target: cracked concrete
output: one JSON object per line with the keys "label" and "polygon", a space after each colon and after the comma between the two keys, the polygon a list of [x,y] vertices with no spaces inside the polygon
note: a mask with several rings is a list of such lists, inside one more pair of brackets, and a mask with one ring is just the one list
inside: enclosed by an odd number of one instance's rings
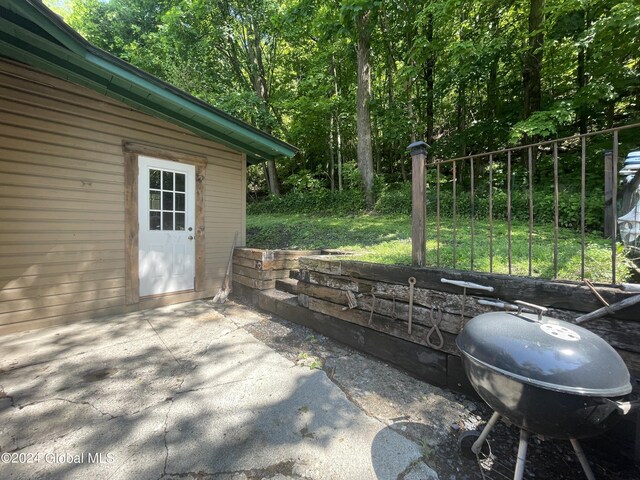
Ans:
{"label": "cracked concrete", "polygon": [[49,329],[0,337],[0,347],[4,354],[0,361],[0,451],[3,461],[1,478],[190,479],[245,480],[396,479],[438,478],[423,461],[422,447],[359,408],[322,370],[315,370],[287,359],[244,330],[261,319],[258,313],[233,304],[218,312],[205,302],[191,303]]}

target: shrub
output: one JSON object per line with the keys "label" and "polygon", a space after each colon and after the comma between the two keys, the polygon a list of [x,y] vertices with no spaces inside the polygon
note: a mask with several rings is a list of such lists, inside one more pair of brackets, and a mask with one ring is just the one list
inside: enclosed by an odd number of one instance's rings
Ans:
{"label": "shrub", "polygon": [[411,183],[406,183],[399,186],[384,188],[379,195],[375,207],[375,212],[382,214],[411,215],[412,201]]}
{"label": "shrub", "polygon": [[[579,229],[581,212],[580,201],[580,194],[573,192],[559,192],[559,226],[568,228]],[[554,191],[538,191],[533,191],[533,216],[535,224],[554,224]],[[603,197],[602,192],[593,192],[586,200],[585,209],[585,227],[590,230],[597,230],[602,228],[603,222]],[[527,190],[513,190],[511,198],[511,220],[529,222],[529,194]],[[507,220],[507,193],[503,191],[495,191],[493,197],[493,219]],[[476,195],[473,207],[475,218],[489,218],[489,194],[480,196]],[[457,194],[457,214],[470,216],[472,206],[469,192],[462,192]],[[441,192],[441,216],[452,216],[452,206],[453,202],[451,192]],[[429,195],[428,204],[435,210],[435,195]]]}
{"label": "shrub", "polygon": [[266,200],[248,203],[247,208],[248,214],[304,214],[327,215],[353,215],[362,212],[365,208],[363,194],[358,190],[331,191],[324,189],[305,192],[293,192],[280,197],[271,197]]}

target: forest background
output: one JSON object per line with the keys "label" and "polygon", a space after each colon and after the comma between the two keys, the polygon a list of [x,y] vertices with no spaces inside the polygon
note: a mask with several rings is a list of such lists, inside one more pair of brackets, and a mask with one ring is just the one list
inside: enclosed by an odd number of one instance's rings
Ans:
{"label": "forest background", "polygon": [[[377,0],[54,0],[48,2],[69,24],[96,45],[222,109],[300,148],[296,157],[249,168],[248,196],[252,200],[271,198],[271,202],[250,204],[249,211],[321,210],[330,205],[345,211],[371,210],[382,197],[382,213],[406,209],[411,164],[405,147],[417,138],[430,144],[429,158],[449,158],[631,123],[640,118],[640,3],[636,0],[435,0],[431,1]],[[550,166],[541,150],[533,179],[540,198],[553,189],[548,180]],[[560,165],[565,189],[579,176],[579,165],[569,159]],[[602,178],[601,148],[590,149],[589,177]],[[469,184],[468,171],[458,168],[460,190]],[[630,139],[628,150],[640,145],[640,140]],[[274,197],[289,193],[289,201]],[[476,168],[476,175],[482,177],[483,168]],[[598,218],[588,223],[597,228]]]}

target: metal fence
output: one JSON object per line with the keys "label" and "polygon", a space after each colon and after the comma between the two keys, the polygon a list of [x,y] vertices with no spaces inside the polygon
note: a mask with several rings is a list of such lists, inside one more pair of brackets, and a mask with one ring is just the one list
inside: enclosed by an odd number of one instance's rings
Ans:
{"label": "metal fence", "polygon": [[[437,159],[427,165],[427,184],[432,196],[435,187],[435,202],[432,198],[427,209],[428,218],[435,214],[435,265],[442,266],[441,251],[444,240],[450,245],[454,270],[459,266],[461,219],[465,218],[464,227],[469,228],[470,244],[463,247],[469,255],[464,262],[476,271],[477,224],[486,214],[485,228],[488,221],[489,272],[494,272],[496,265],[495,251],[496,193],[503,198],[500,206],[504,207],[504,195],[506,189],[506,215],[507,237],[506,273],[513,274],[514,254],[513,224],[513,188],[518,188],[520,200],[527,194],[528,222],[528,276],[533,276],[533,249],[536,223],[534,197],[534,170],[541,157],[546,157],[547,170],[551,170],[548,180],[553,183],[553,278],[558,278],[561,193],[568,191],[579,192],[579,221],[573,227],[580,235],[580,278],[584,280],[588,229],[586,222],[587,185],[592,191],[595,185],[603,189],[602,203],[605,238],[610,238],[611,252],[611,283],[615,284],[617,279],[616,264],[618,252],[617,230],[618,208],[618,173],[620,153],[640,147],[640,123],[620,127],[495,151],[442,160]],[[579,173],[571,171],[570,176],[573,184],[569,185],[559,173],[560,167],[566,170],[568,164],[562,163],[571,157],[573,166],[581,168]],[[587,161],[600,161],[602,175],[593,176],[593,168],[587,169]],[[458,211],[462,194],[469,203],[464,215]],[[452,231],[448,239],[443,237],[443,218]],[[477,212],[480,197],[483,201],[483,213]],[[517,169],[519,176],[518,181],[514,186],[514,173]],[[505,259],[501,259],[500,271],[505,271]],[[628,141],[621,147],[621,133]],[[444,193],[452,195],[445,202],[442,198]],[[466,183],[463,188],[457,184],[462,180]],[[428,254],[433,264],[433,251]],[[429,232],[428,237],[433,241],[433,233]],[[443,206],[448,209],[445,216]],[[588,170],[592,174],[587,178]],[[504,210],[500,216],[505,217]]]}

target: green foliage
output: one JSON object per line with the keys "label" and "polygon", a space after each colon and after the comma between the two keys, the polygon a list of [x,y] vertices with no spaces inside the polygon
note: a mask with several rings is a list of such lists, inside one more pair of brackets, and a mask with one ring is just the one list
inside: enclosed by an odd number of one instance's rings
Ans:
{"label": "green foliage", "polygon": [[[475,195],[473,203],[468,192],[458,192],[456,199],[456,214],[461,217],[470,217],[472,208],[476,219],[489,219],[489,195]],[[560,208],[559,224],[564,227],[577,229],[580,225],[580,194],[566,194],[561,196],[559,200]],[[533,216],[534,224],[552,224],[554,220],[554,199],[553,192],[534,191],[533,196],[534,209]],[[529,196],[527,191],[522,189],[512,192],[512,221],[529,222]],[[493,199],[493,219],[507,220],[507,196],[505,191],[495,191]],[[586,226],[592,229],[599,228],[602,223],[602,200],[596,204],[591,201],[588,218],[594,222]],[[441,197],[441,215],[451,219],[453,213],[453,198],[451,192],[442,192]],[[435,209],[436,203],[435,195],[429,195],[428,207],[432,213]],[[594,205],[599,214],[593,211]]]}
{"label": "green foliage", "polygon": [[409,183],[392,186],[384,189],[378,197],[375,207],[375,211],[380,214],[384,214],[389,215],[393,214],[404,215],[411,215],[412,205],[412,199],[411,184]]}
{"label": "green foliage", "polygon": [[[361,193],[357,190],[350,190],[331,192],[320,187],[314,190],[294,191],[286,195],[247,204],[249,215],[264,214],[282,214],[286,215],[309,214],[320,216],[329,215],[357,215],[365,209]],[[380,192],[374,210],[375,214],[407,216],[411,215],[411,185],[407,183],[384,189]],[[581,198],[579,192],[564,191],[559,193],[559,226],[568,229],[579,230],[581,223]],[[477,220],[489,220],[489,193],[476,194],[472,205],[470,193],[458,191],[456,197],[456,214],[458,219],[470,218],[472,209]],[[533,218],[536,225],[552,225],[554,221],[554,191],[549,189],[533,191]],[[603,190],[592,190],[586,198],[585,211],[585,228],[590,231],[603,231]],[[511,217],[514,222],[529,222],[529,195],[526,189],[516,189],[512,192],[511,205]],[[493,220],[507,221],[507,192],[494,188],[493,201]],[[449,221],[453,216],[453,195],[451,190],[443,189],[440,194],[440,213],[442,221]],[[429,189],[427,197],[427,210],[429,218],[435,218],[437,203],[434,189]]]}
{"label": "green foliage", "polygon": [[510,142],[515,144],[528,137],[549,138],[557,135],[560,128],[564,125],[570,124],[574,117],[574,111],[572,103],[568,101],[562,101],[553,105],[547,110],[535,112],[527,119],[516,123],[512,128],[510,138]]}
{"label": "green foliage", "polygon": [[343,164],[343,185],[346,190],[354,190],[360,188],[360,176],[357,165],[355,161],[350,161]]}
{"label": "green foliage", "polygon": [[[411,184],[406,184],[396,188],[385,189],[379,197],[375,209],[376,213],[385,214],[411,215],[411,201]],[[476,193],[472,206],[470,192],[458,191],[456,195],[456,216],[470,218],[472,207],[475,219],[488,220],[490,202],[488,192]],[[579,230],[581,223],[581,197],[579,192],[564,191],[559,193],[559,226]],[[534,210],[533,214],[534,224],[545,225],[554,224],[554,190],[537,188],[533,193]],[[592,190],[586,198],[585,213],[585,226],[587,230],[601,231],[603,227],[603,190]],[[512,192],[511,205],[511,217],[513,221],[529,222],[529,195],[526,189],[516,189]],[[494,189],[493,198],[493,219],[498,220],[507,220],[507,211],[508,198],[505,190]],[[440,214],[442,218],[449,219],[453,218],[453,192],[446,189],[440,192]],[[437,201],[435,190],[431,188],[427,194],[427,208],[428,216],[435,216]]]}
{"label": "green foliage", "polygon": [[[226,0],[70,0],[70,8],[62,12],[67,22],[100,47],[293,144],[301,149],[296,158],[280,160],[277,168],[284,191],[330,187],[330,172],[337,186],[338,144],[344,166],[342,178],[346,191],[360,188],[356,162],[356,54],[354,46],[354,21],[365,12],[371,12],[372,136],[380,209],[400,210],[401,198],[388,186],[407,180],[409,163],[405,149],[413,137],[425,138],[432,126],[432,154],[441,159],[498,149],[525,139],[570,136],[584,127],[591,131],[640,119],[640,3],[636,0],[546,0],[540,110],[523,119],[523,63],[528,47],[528,12],[531,2],[367,0]],[[250,181],[252,199],[269,196],[263,176],[253,172]],[[589,162],[587,174],[594,188],[602,188],[602,167],[596,162]],[[546,199],[549,194],[544,175],[536,178],[536,191]],[[526,164],[514,164],[514,177],[526,175]],[[461,191],[469,189],[469,179],[461,177]],[[261,79],[264,96],[256,93]],[[434,66],[434,76],[427,75],[429,65]],[[638,146],[637,138],[623,148]],[[575,179],[575,170],[563,173]]]}
{"label": "green foliage", "polygon": [[312,173],[306,170],[302,170],[287,177],[283,183],[284,185],[289,187],[292,192],[300,193],[301,192],[312,192],[320,190],[323,186],[320,180],[315,177]]}
{"label": "green foliage", "polygon": [[304,214],[327,215],[352,215],[363,211],[365,206],[363,196],[359,190],[345,190],[332,192],[324,188],[310,191],[294,191],[286,195],[278,197],[272,196],[265,200],[250,203],[246,206],[248,214]]}

